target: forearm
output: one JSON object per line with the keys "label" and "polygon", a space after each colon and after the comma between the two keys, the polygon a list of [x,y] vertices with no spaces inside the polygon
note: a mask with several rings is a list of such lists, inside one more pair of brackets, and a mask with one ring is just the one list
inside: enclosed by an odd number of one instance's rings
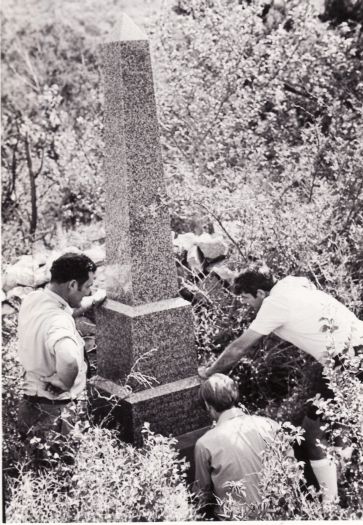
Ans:
{"label": "forearm", "polygon": [[248,348],[241,347],[241,345],[238,340],[233,342],[229,345],[212,365],[207,368],[209,376],[215,373],[228,371],[234,367],[243,356],[243,355]]}
{"label": "forearm", "polygon": [[59,378],[65,386],[69,389],[72,387],[78,374],[79,369],[76,357],[78,349],[76,343],[72,339],[68,338],[64,338],[56,344],[55,351],[56,349],[56,373]]}
{"label": "forearm", "polygon": [[75,364],[70,364],[59,366],[56,367],[56,372],[59,378],[62,382],[67,388],[68,390],[72,388],[73,385],[78,374],[79,369],[77,363],[73,363]]}
{"label": "forearm", "polygon": [[222,372],[226,372],[233,368],[252,346],[256,344],[261,339],[262,335],[252,330],[249,329],[237,339],[229,345],[214,363],[206,369],[206,376],[208,377],[215,373]]}

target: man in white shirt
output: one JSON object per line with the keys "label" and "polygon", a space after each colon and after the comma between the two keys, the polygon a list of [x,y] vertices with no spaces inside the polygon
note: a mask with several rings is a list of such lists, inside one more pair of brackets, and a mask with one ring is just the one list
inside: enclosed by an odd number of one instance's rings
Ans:
{"label": "man in white shirt", "polygon": [[[275,421],[265,417],[249,415],[242,409],[236,406],[239,397],[238,388],[232,379],[225,375],[217,373],[200,385],[200,396],[202,401],[216,425],[204,434],[197,442],[195,448],[195,478],[194,491],[199,495],[201,503],[206,511],[209,505],[215,506],[214,497],[218,498],[214,514],[218,517],[223,517],[223,501],[228,493],[232,494],[233,499],[248,504],[258,504],[261,499],[259,491],[260,474],[262,467],[262,453],[266,448],[268,442],[273,440],[279,427]],[[227,484],[232,481],[243,481],[245,490],[235,494]]]}
{"label": "man in white shirt", "polygon": [[19,430],[27,444],[35,437],[47,442],[51,429],[64,436],[68,433],[75,421],[74,417],[77,410],[76,404],[85,398],[87,365],[85,361],[84,342],[76,328],[73,316],[73,308],[79,309],[83,298],[90,295],[97,266],[86,256],[81,254],[67,253],[58,258],[51,267],[51,280],[47,288],[34,291],[25,298],[20,308],[18,324],[19,348],[18,353],[20,362],[25,370],[24,379],[24,396],[19,407],[18,422]]}
{"label": "man in white shirt", "polygon": [[[235,281],[234,292],[257,312],[256,318],[242,335],[228,346],[215,362],[209,367],[200,367],[198,372],[202,378],[206,378],[217,372],[227,371],[237,364],[244,354],[264,336],[272,332],[313,356],[322,365],[328,356],[327,346],[333,346],[337,357],[348,344],[352,350],[360,348],[363,344],[363,323],[342,304],[331,296],[319,290],[305,278],[287,277],[278,282],[268,273],[260,271],[247,271],[240,274]],[[317,439],[323,440],[320,417],[310,408],[302,423],[305,433],[306,447],[312,469],[319,484],[324,491],[324,502],[332,501],[337,495],[337,477],[335,464],[327,459],[325,454],[317,443]],[[333,393],[328,389],[326,380],[320,377],[320,392],[324,398],[332,397]],[[334,332],[322,330],[323,318],[334,320]]]}

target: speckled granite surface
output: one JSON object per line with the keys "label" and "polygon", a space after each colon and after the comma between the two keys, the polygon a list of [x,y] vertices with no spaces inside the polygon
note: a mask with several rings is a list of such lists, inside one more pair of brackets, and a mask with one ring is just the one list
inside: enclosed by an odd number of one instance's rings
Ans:
{"label": "speckled granite surface", "polygon": [[[165,187],[149,46],[146,36],[127,17],[123,17],[109,41],[102,46],[105,105],[104,127],[105,131],[106,241],[106,286],[109,300],[96,312],[98,373],[102,385],[108,384],[105,393],[112,391],[115,399],[120,401],[112,412],[115,425],[122,428],[124,438],[135,443],[140,443],[142,422],[148,421],[155,432],[177,435],[192,431],[205,425],[206,414],[198,402],[197,358],[194,339],[191,305],[179,297],[175,262],[173,257],[170,222],[166,201]],[[123,401],[120,386],[133,369],[149,377],[155,389],[131,383],[136,392]]]}
{"label": "speckled granite surface", "polygon": [[173,257],[169,214],[165,202],[165,187],[149,47],[148,40],[132,40],[107,43],[102,46],[103,68],[105,91],[105,169],[107,202],[106,211],[106,247],[107,265],[106,269],[108,296],[131,306],[177,296],[177,282],[175,265]]}

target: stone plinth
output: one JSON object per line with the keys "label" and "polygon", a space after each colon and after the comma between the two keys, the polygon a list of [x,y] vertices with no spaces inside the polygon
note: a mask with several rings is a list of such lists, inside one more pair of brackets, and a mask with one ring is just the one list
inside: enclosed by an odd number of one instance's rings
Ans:
{"label": "stone plinth", "polygon": [[[102,396],[111,398],[109,404],[105,403],[104,397],[98,407],[98,418],[102,420],[113,405],[112,414],[119,424],[120,434],[123,440],[138,445],[142,445],[142,435],[141,430],[145,422],[149,422],[151,431],[167,436],[171,435],[176,436],[186,433],[190,433],[200,427],[204,427],[210,424],[210,420],[206,411],[198,400],[198,392],[200,379],[196,376],[183,379],[131,394],[125,398],[125,389],[110,381],[95,377],[94,384]],[[180,445],[182,449],[190,445],[190,439],[186,445],[183,440]]]}
{"label": "stone plinth", "polygon": [[[194,347],[194,334],[190,328],[193,322],[190,304],[181,298],[176,298],[133,307],[109,300],[97,315],[97,325],[101,327],[97,335],[97,345],[101,350],[98,357],[98,371],[100,375],[109,379],[125,381],[137,361],[137,370],[144,374],[155,378],[157,384],[167,383],[194,375],[197,367],[197,357]],[[143,355],[147,357],[138,362]]]}

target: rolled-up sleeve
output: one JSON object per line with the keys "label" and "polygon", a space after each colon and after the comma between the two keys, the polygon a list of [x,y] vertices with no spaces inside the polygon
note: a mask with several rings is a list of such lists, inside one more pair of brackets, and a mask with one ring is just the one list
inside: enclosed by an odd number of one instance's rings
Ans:
{"label": "rolled-up sleeve", "polygon": [[289,310],[287,305],[279,298],[271,297],[267,297],[263,302],[261,307],[256,316],[255,320],[250,324],[249,328],[254,331],[262,335],[267,335],[286,323],[289,317]]}
{"label": "rolled-up sleeve", "polygon": [[55,346],[63,339],[70,339],[77,347],[77,340],[73,324],[72,323],[72,319],[65,315],[63,316],[60,315],[53,318],[49,326],[47,331],[45,344],[47,348],[52,355],[55,355]]}

